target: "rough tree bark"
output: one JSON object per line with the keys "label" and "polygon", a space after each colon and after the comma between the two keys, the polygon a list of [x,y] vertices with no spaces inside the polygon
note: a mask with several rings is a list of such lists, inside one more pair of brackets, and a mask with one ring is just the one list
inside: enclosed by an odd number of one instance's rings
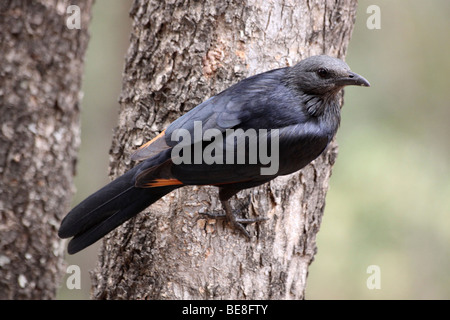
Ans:
{"label": "rough tree bark", "polygon": [[[69,206],[73,188],[72,183],[79,140],[79,100],[84,56],[88,41],[87,27],[90,19],[91,1],[23,1],[15,0],[0,2],[0,220],[0,299],[54,299],[62,274],[64,246],[62,241],[56,236],[61,218]],[[66,27],[66,20],[70,15],[65,11],[70,4],[78,5],[81,10],[81,30]]]}
{"label": "rough tree bark", "polygon": [[[220,209],[216,187],[186,187],[173,192],[108,236],[103,244],[97,269],[93,274],[94,286],[93,298],[101,299],[304,299],[308,269],[316,252],[316,235],[320,226],[331,169],[337,154],[335,142],[322,156],[300,172],[277,179],[265,185],[239,193],[232,202],[233,207],[242,209],[242,213],[251,216],[266,216],[270,219],[258,226],[247,226],[254,237],[249,241],[219,221],[203,218],[198,212],[209,212]],[[111,150],[111,176],[117,176],[130,167],[129,154],[146,140],[155,136],[172,121],[206,99],[241,79],[260,72],[293,64],[310,55],[325,54],[344,58],[356,15],[356,0],[326,1],[265,1],[260,0],[232,1],[213,0],[203,1],[152,1],[136,0],[132,8],[133,30],[127,57],[121,97],[120,119]]]}

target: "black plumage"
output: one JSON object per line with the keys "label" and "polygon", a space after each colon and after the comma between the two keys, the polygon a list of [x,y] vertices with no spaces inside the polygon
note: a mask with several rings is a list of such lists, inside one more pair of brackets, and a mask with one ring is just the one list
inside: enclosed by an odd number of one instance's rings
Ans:
{"label": "black plumage", "polygon": [[[73,254],[91,244],[174,189],[187,185],[214,185],[219,187],[219,196],[225,212],[224,216],[239,230],[248,235],[242,224],[254,222],[262,219],[241,219],[233,215],[228,199],[241,190],[263,184],[278,176],[298,171],[321,154],[335,135],[340,123],[340,109],[338,93],[346,85],[370,86],[367,80],[351,71],[344,61],[324,55],[306,58],[294,66],[273,70],[247,78],[207,100],[173,122],[157,137],[144,145],[132,155],[132,159],[142,162],[80,203],[62,221],[58,236],[64,238],[73,237],[67,250]],[[274,163],[269,164],[258,157],[252,158],[255,150],[261,151],[259,143],[253,150],[251,142],[267,141],[267,155],[277,155],[275,170],[269,170]],[[207,150],[214,158],[214,162],[201,157]],[[238,159],[238,150],[244,150],[245,158]],[[186,142],[179,133],[189,134]],[[233,157],[227,158],[229,151],[233,151]]]}

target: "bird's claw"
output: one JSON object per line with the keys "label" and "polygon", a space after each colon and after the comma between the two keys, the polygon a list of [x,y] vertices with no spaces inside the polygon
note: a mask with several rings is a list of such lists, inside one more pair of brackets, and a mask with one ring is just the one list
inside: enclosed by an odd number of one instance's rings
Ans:
{"label": "bird's claw", "polygon": [[230,215],[225,209],[226,213],[216,213],[206,212],[198,213],[212,219],[225,220],[231,224],[235,229],[239,230],[242,234],[248,238],[252,238],[249,233],[245,228],[244,225],[248,224],[257,223],[264,221],[269,219],[267,217],[245,218],[238,218],[235,212],[231,212]]}

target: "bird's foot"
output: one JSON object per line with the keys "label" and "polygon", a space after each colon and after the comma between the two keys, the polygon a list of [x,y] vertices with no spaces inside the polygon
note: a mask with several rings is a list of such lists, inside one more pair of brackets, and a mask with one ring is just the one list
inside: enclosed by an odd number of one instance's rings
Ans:
{"label": "bird's foot", "polygon": [[244,235],[248,238],[252,238],[247,230],[246,230],[244,225],[249,224],[258,223],[269,219],[265,217],[249,218],[239,218],[237,215],[238,211],[233,211],[231,207],[227,201],[223,201],[222,204],[224,208],[225,213],[199,213],[212,219],[218,219],[225,220],[230,223],[233,227],[238,230]]}

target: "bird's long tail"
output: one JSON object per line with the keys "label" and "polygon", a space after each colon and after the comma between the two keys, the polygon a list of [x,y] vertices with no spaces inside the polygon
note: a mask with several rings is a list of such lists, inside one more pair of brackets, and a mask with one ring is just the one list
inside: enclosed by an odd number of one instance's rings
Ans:
{"label": "bird's long tail", "polygon": [[70,211],[62,222],[58,234],[62,238],[66,238],[73,237],[69,243],[68,248],[69,254],[73,254],[83,249],[92,244],[127,220],[134,216],[168,193],[181,186],[161,186],[150,188],[140,188],[135,186],[135,176],[141,169],[141,163],[96,192],[87,198]]}

